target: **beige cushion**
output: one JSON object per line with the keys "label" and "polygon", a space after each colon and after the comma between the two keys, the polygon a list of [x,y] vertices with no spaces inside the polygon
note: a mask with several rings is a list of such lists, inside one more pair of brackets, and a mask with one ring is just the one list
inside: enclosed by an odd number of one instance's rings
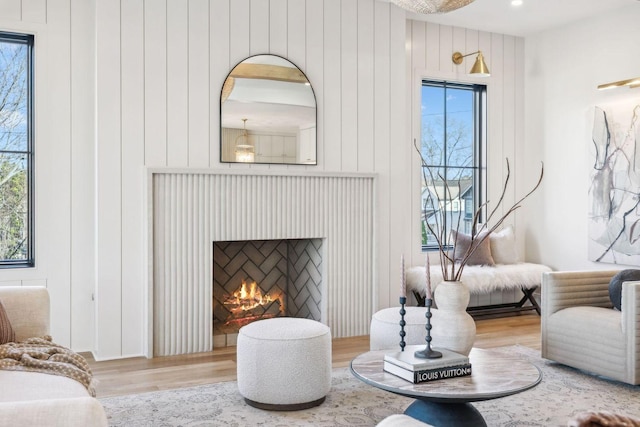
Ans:
{"label": "beige cushion", "polygon": [[37,400],[32,401],[10,402],[0,403],[0,426],[12,426],[31,427],[36,426],[59,427],[106,427],[108,424],[106,415],[102,406],[95,398],[89,397],[79,397],[81,398]]}
{"label": "beige cushion", "polygon": [[0,299],[3,303],[6,311],[16,335],[16,341],[21,341],[28,338],[44,336],[50,334],[49,325],[50,314],[49,301],[49,295],[47,289],[42,287],[0,287]]}
{"label": "beige cushion", "polygon": [[[478,234],[475,239],[474,245],[475,249],[467,261],[467,265],[486,265],[493,266],[495,263],[491,253],[490,242],[490,238],[488,237],[484,239],[481,243],[477,243],[486,235],[486,231]],[[464,258],[472,243],[471,236],[454,230],[452,233],[452,237],[455,244],[454,258],[456,262],[460,262]]]}
{"label": "beige cushion", "polygon": [[10,387],[0,387],[0,402],[18,401],[25,400],[35,400],[53,398],[89,397],[89,394],[86,388],[78,381],[62,376],[35,372],[15,371],[0,370],[0,384],[10,384]]}
{"label": "beige cushion", "polygon": [[8,316],[6,313],[4,306],[0,300],[0,344],[4,344],[10,342],[15,342],[15,334]]}
{"label": "beige cushion", "polygon": [[519,258],[515,240],[514,228],[510,225],[498,232],[495,231],[491,233],[489,238],[490,244],[491,256],[496,264],[514,264],[518,262]]}
{"label": "beige cushion", "polygon": [[615,310],[606,308],[585,306],[565,308],[551,315],[546,322],[548,346],[547,353],[545,357],[571,366],[615,378],[623,378],[626,367],[626,357],[625,338],[622,330],[621,313]]}

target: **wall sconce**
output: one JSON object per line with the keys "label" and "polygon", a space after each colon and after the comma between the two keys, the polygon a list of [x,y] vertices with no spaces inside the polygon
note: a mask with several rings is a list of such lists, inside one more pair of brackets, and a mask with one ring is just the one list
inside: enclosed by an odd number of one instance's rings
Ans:
{"label": "wall sconce", "polygon": [[455,52],[452,56],[452,60],[456,65],[460,65],[463,61],[463,58],[474,54],[478,54],[475,62],[469,73],[479,76],[486,77],[490,76],[490,72],[485,62],[481,51],[478,51],[463,55],[459,52]]}
{"label": "wall sconce", "polygon": [[597,90],[603,90],[627,86],[630,88],[635,88],[640,87],[640,77],[636,78],[630,79],[604,84],[597,86]]}

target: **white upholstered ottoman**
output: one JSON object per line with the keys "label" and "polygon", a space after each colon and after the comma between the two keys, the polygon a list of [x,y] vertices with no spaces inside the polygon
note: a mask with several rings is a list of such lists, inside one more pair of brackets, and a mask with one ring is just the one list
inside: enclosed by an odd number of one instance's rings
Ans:
{"label": "white upholstered ottoman", "polygon": [[[399,344],[401,339],[400,335],[400,307],[393,307],[378,311],[372,317],[370,328],[370,350],[393,349],[400,349]],[[405,308],[406,312],[405,317],[405,341],[406,345],[415,345],[426,344],[425,338],[426,334],[425,323],[426,325],[425,307],[419,307],[411,306]]]}
{"label": "white upholstered ottoman", "polygon": [[239,391],[249,405],[262,409],[277,410],[299,410],[319,405],[323,402],[331,387],[331,333],[328,327],[316,321],[301,318],[279,317],[254,322],[241,328],[237,340],[237,379]]}

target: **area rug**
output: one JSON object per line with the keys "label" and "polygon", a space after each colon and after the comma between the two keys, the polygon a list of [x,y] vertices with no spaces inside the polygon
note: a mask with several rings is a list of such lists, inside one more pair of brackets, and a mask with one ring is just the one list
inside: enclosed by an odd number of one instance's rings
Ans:
{"label": "area rug", "polygon": [[[331,391],[323,404],[315,408],[294,412],[265,411],[248,406],[239,395],[236,382],[227,382],[194,387],[99,399],[105,408],[110,426],[145,427],[181,426],[185,427],[222,426],[267,426],[280,427],[303,426],[355,426],[374,426],[388,415],[403,412],[413,399],[392,394],[367,385],[353,377],[347,367],[333,370]],[[474,404],[491,427],[566,426],[569,419],[578,413],[591,410],[605,410],[640,418],[640,387],[627,385],[584,373],[540,358],[539,352],[522,346],[511,346],[495,349],[510,354],[519,354],[541,369],[544,377],[538,386],[516,395]]]}

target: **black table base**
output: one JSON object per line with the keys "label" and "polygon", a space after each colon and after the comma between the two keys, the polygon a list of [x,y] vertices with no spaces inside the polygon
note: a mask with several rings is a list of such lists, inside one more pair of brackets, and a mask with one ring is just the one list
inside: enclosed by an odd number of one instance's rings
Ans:
{"label": "black table base", "polygon": [[471,403],[445,403],[429,401],[417,400],[405,410],[405,414],[436,427],[486,427],[487,425],[480,412]]}

